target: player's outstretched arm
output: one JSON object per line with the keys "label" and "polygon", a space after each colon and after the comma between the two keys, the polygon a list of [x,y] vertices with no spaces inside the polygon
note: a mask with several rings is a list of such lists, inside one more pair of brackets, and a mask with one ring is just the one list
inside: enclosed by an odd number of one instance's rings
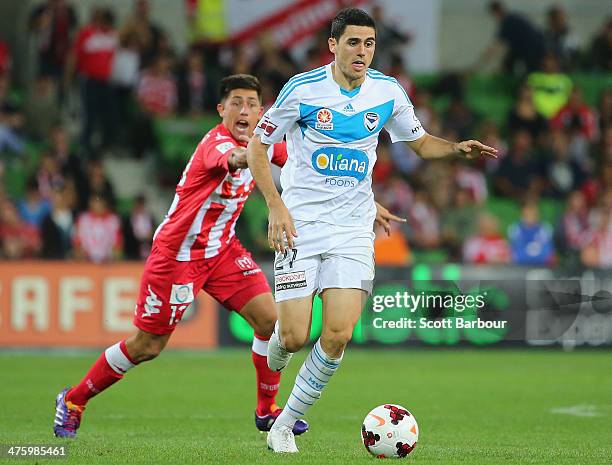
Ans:
{"label": "player's outstretched arm", "polygon": [[484,155],[493,158],[497,158],[497,149],[487,146],[476,140],[471,140],[454,143],[441,138],[436,137],[426,133],[425,135],[413,141],[407,142],[410,148],[420,156],[425,159],[432,159],[443,158],[451,156],[457,156],[469,159],[474,159]]}
{"label": "player's outstretched arm", "polygon": [[279,194],[274,183],[271,172],[270,165],[267,153],[268,145],[262,143],[259,135],[255,135],[248,144],[247,151],[247,160],[249,168],[258,187],[266,201],[269,211],[268,242],[271,248],[279,252],[285,252],[285,237],[289,248],[293,248],[294,244],[293,238],[298,236],[292,219],[290,214]]}

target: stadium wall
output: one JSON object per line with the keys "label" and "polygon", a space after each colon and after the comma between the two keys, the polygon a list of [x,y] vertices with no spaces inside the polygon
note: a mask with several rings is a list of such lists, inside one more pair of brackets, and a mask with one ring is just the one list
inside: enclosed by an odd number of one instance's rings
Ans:
{"label": "stadium wall", "polygon": [[[584,271],[578,274],[563,274],[549,269],[481,266],[463,266],[450,264],[440,266],[418,265],[408,268],[378,268],[374,296],[382,303],[385,297],[392,300],[377,312],[370,298],[354,333],[353,343],[359,345],[396,345],[450,346],[463,345],[481,347],[514,346],[612,347],[612,272]],[[130,335],[133,330],[131,322],[142,266],[141,262],[100,265],[63,262],[0,262],[0,347],[38,348],[43,347],[97,348],[104,347]],[[226,311],[207,295],[201,292],[195,305],[188,309],[170,342],[170,347],[179,348],[206,349],[229,345],[248,344],[252,341],[252,330],[239,315]],[[400,295],[484,295],[485,306],[478,310],[468,308],[460,311],[440,304],[423,305],[413,310],[393,297]],[[383,321],[439,321],[461,317],[465,321],[506,322],[504,328],[428,327],[380,327]],[[315,302],[311,339],[317,339],[321,328],[321,301],[317,298]],[[263,264],[263,270],[272,270],[272,264]]]}

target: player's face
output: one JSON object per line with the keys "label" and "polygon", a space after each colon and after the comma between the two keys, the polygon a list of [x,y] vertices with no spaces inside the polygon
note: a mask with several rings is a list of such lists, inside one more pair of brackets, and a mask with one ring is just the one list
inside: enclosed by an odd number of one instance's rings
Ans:
{"label": "player's face", "polygon": [[261,105],[256,91],[248,89],[234,89],[229,94],[224,101],[217,105],[217,109],[224,125],[231,133],[236,140],[244,141],[252,136],[256,125],[263,113],[263,109]]}
{"label": "player's face", "polygon": [[353,81],[365,78],[366,69],[371,65],[375,49],[375,31],[372,27],[348,25],[342,36],[337,40],[333,38],[329,38],[329,46],[330,50],[335,56],[335,61],[341,72],[346,76],[349,81]]}

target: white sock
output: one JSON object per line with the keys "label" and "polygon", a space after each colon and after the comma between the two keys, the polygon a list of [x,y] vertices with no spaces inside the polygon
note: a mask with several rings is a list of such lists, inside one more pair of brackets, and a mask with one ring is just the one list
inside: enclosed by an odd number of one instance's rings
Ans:
{"label": "white sock", "polygon": [[107,361],[109,365],[113,370],[119,374],[123,375],[129,370],[135,366],[128,358],[121,348],[121,341],[112,346],[108,347],[105,351],[105,356]]}
{"label": "white sock", "polygon": [[263,356],[267,356],[268,349],[268,345],[269,341],[260,339],[255,336],[254,335],[252,346],[252,351],[257,354]]}
{"label": "white sock", "polygon": [[296,420],[302,418],[310,407],[319,399],[324,388],[339,366],[343,356],[336,359],[329,357],[323,350],[319,339],[313,347],[299,371],[293,388],[289,398],[282,412],[275,422],[281,425],[293,427]]}

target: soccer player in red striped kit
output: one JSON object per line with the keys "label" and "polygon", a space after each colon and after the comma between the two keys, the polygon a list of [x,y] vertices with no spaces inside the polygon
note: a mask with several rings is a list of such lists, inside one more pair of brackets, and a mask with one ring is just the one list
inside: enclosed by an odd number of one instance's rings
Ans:
{"label": "soccer player in red striped kit", "polygon": [[[252,347],[252,357],[257,377],[257,406],[255,414],[256,427],[261,431],[268,431],[282,410],[275,404],[281,373],[269,370],[267,363],[267,346],[277,318],[275,303],[266,278],[247,250],[243,248],[234,232],[235,224],[254,185],[246,158],[246,146],[263,112],[260,85],[255,77],[248,75],[232,75],[221,80],[221,102],[216,106],[223,121],[205,135],[187,164],[176,189],[175,197],[165,218],[156,231],[151,252],[144,269],[133,322],[137,329],[134,335],[106,349],[78,384],[63,390],[56,396],[55,436],[75,438],[86,404],[90,399],[123,378],[126,372],[141,363],[156,358],[166,345],[174,329],[201,288],[228,309],[238,312],[256,331]],[[287,158],[285,143],[270,146],[268,154],[272,163],[283,166]],[[377,204],[376,222],[389,233],[389,221],[403,221]],[[299,420],[293,430],[294,434],[301,434],[308,430],[307,421]]]}
{"label": "soccer player in red striped kit", "polygon": [[[246,160],[246,145],[262,113],[260,86],[256,78],[249,75],[233,75],[221,80],[221,101],[217,108],[223,121],[204,136],[188,163],[177,186],[175,197],[165,218],[156,231],[151,252],[144,269],[133,322],[137,329],[133,336],[106,349],[77,386],[61,390],[56,399],[55,436],[75,438],[85,406],[90,399],[123,378],[126,372],[140,363],[155,358],[167,344],[171,334],[201,288],[227,308],[240,313],[255,330],[252,354],[257,380],[256,427],[267,432],[281,411],[275,401],[281,374],[268,369],[266,358],[268,341],[276,321],[275,303],[265,275],[235,235],[235,223],[254,185]],[[281,166],[285,163],[287,153],[284,143],[275,145],[269,152],[271,162]],[[296,427],[296,435],[308,430],[308,424],[304,422]]]}

